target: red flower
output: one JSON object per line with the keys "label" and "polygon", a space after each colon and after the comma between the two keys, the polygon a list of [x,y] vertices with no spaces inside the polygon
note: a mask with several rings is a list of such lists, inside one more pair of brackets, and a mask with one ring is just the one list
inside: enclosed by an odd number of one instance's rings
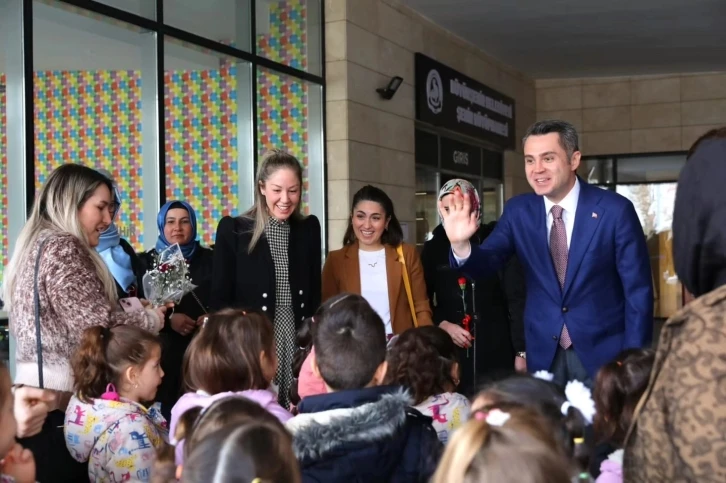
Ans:
{"label": "red flower", "polygon": [[465,290],[467,282],[466,278],[464,277],[460,277],[459,279],[458,277],[458,282],[459,286],[462,291]]}
{"label": "red flower", "polygon": [[471,332],[470,325],[472,318],[470,315],[466,314],[463,319],[462,321],[462,325],[465,330],[467,330],[467,332]]}
{"label": "red flower", "polygon": [[161,265],[160,264],[159,271],[162,273],[167,273],[171,268],[169,264],[165,263]]}

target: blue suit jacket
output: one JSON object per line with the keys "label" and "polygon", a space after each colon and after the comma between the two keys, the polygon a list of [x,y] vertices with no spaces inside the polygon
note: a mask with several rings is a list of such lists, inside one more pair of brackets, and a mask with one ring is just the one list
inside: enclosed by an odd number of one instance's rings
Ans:
{"label": "blue suit jacket", "polygon": [[[472,254],[460,269],[476,280],[501,268],[514,253],[521,261],[525,272],[527,297],[524,318],[528,371],[549,370],[553,361],[562,328],[566,322],[576,353],[592,378],[602,365],[613,360],[622,349],[646,347],[651,343],[653,327],[653,293],[651,268],[644,233],[632,203],[619,194],[592,186],[580,180],[581,187],[570,245],[564,290],[560,288],[550,253],[547,235],[547,219],[543,197],[533,194],[520,195],[509,200],[493,233],[478,247],[472,247]],[[452,265],[457,266],[452,256]]]}

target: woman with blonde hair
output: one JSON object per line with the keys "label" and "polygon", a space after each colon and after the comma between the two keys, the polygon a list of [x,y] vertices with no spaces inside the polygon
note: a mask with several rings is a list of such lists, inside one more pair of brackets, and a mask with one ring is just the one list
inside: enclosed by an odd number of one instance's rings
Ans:
{"label": "woman with blonde hair", "polygon": [[32,211],[16,242],[14,251],[5,273],[2,297],[9,311],[10,329],[17,341],[15,383],[42,387],[55,391],[55,403],[40,434],[25,441],[23,445],[31,449],[38,461],[38,481],[77,481],[77,474],[71,474],[76,466],[67,451],[57,449],[65,446],[63,435],[64,412],[74,385],[70,359],[80,342],[83,329],[93,326],[135,325],[156,333],[163,327],[164,309],[141,308],[128,312],[122,311],[118,303],[115,280],[95,249],[101,235],[109,226],[116,207],[112,195],[112,181],[95,170],[78,164],[67,164],[59,167],[50,174],[33,206]]}
{"label": "woman with blonde hair", "polygon": [[313,215],[303,216],[301,206],[303,183],[303,170],[299,161],[291,155],[280,150],[271,150],[259,162],[255,192],[255,203],[248,211],[237,217],[226,216],[219,223],[214,247],[210,305],[213,310],[228,308],[245,308],[261,310],[273,323],[279,365],[275,381],[278,387],[278,400],[283,407],[289,408],[289,389],[293,380],[292,363],[296,348],[296,332],[304,319],[313,315],[321,301],[321,230],[319,220]]}

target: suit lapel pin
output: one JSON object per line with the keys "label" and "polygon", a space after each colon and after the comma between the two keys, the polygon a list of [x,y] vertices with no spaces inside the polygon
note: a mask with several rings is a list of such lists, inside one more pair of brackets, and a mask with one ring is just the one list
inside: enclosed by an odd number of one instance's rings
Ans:
{"label": "suit lapel pin", "polygon": [[593,217],[591,218],[597,219],[598,217],[597,213],[593,212],[591,216]]}

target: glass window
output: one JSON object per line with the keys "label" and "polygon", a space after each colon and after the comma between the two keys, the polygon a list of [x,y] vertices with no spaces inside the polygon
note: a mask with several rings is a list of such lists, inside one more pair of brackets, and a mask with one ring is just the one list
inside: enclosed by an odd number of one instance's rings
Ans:
{"label": "glass window", "polygon": [[587,182],[593,184],[606,184],[614,182],[614,163],[612,158],[587,158],[582,160],[582,166],[579,171],[582,177],[584,177]]}
{"label": "glass window", "polygon": [[156,0],[164,2],[164,23],[166,24],[215,41],[230,45],[245,51],[251,51],[250,38],[251,27],[250,18],[252,0],[203,0],[199,1],[179,0]]}
{"label": "glass window", "polygon": [[485,224],[499,220],[503,207],[503,185],[498,181],[485,179],[482,183],[484,185],[481,190],[482,216],[482,223]]}
{"label": "glass window", "polygon": [[165,136],[166,198],[183,200],[191,204],[197,213],[199,241],[207,245],[213,244],[217,224],[223,216],[238,213],[252,203],[251,198],[240,198],[240,193],[249,192],[252,185],[252,156],[251,127],[247,120],[251,119],[251,69],[248,63],[183,45],[168,39],[165,43]]}
{"label": "glass window", "polygon": [[80,14],[80,9],[71,10],[58,4],[35,2],[33,6],[34,18],[34,40],[35,183],[37,191],[50,172],[62,163],[79,163],[108,170],[113,175],[121,193],[122,205],[116,222],[121,233],[137,250],[144,250],[146,240],[153,241],[156,237],[155,215],[158,210],[158,153],[156,106],[156,58],[154,36],[119,22]]}
{"label": "glass window", "polygon": [[423,246],[424,242],[431,239],[433,231],[439,223],[439,218],[437,206],[438,201],[439,181],[439,174],[434,170],[416,168],[416,245],[420,250]]}
{"label": "glass window", "polygon": [[303,165],[304,172],[302,209],[307,214],[315,214],[323,222],[325,215],[323,164],[322,103],[322,87],[262,68],[261,67],[257,73],[257,114],[258,154],[262,155],[269,149],[280,148],[295,156]]}
{"label": "glass window", "polygon": [[654,311],[655,317],[668,318],[682,307],[682,287],[675,273],[672,248],[672,221],[677,183],[650,184],[616,185],[616,191],[630,200],[635,208],[646,236],[652,269],[655,293],[655,304]]}
{"label": "glass window", "polygon": [[95,0],[99,3],[105,4],[109,6],[151,19],[156,19],[156,0]]}
{"label": "glass window", "polygon": [[256,18],[257,54],[279,63],[315,74],[320,75],[322,71],[321,24],[321,6],[323,2],[316,0],[256,0]]}
{"label": "glass window", "polygon": [[677,155],[661,155],[635,156],[631,157],[625,156],[617,158],[617,183],[643,183],[661,181],[674,181],[678,179],[680,172],[686,161],[686,154],[679,154]]}

